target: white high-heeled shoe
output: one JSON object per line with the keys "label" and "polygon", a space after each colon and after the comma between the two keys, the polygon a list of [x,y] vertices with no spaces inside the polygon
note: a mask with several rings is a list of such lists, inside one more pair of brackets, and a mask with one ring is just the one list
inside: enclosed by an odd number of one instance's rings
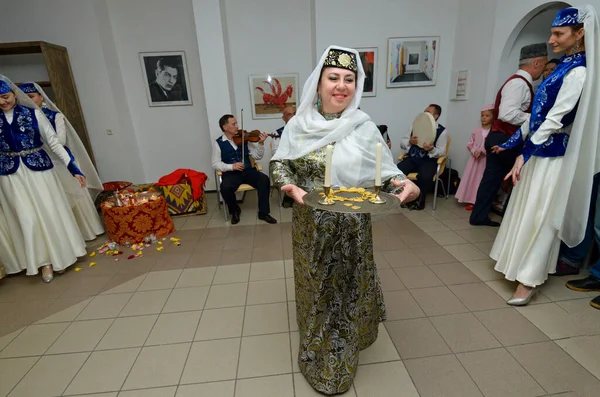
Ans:
{"label": "white high-heeled shoe", "polygon": [[535,288],[532,288],[527,296],[523,298],[515,298],[514,296],[507,300],[507,304],[514,306],[524,306],[528,304],[538,290],[537,287],[533,287]]}
{"label": "white high-heeled shoe", "polygon": [[[49,274],[44,274],[42,270],[42,278],[45,283],[47,283],[51,282],[54,278],[54,274],[53,272]],[[43,266],[42,269],[48,269],[48,268],[52,269],[52,266],[50,265],[45,265],[47,266]]]}

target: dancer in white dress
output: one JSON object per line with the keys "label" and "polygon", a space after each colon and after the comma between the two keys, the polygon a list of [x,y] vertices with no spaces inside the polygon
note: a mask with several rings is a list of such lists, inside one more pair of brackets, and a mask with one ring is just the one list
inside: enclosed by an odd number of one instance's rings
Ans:
{"label": "dancer in white dress", "polygon": [[9,235],[18,263],[4,263],[8,275],[26,270],[27,275],[36,275],[41,267],[44,281],[48,282],[52,280],[54,271],[61,271],[76,262],[77,258],[86,254],[86,247],[50,158],[42,147],[45,143],[67,165],[69,170],[80,183],[81,188],[85,187],[85,178],[58,140],[49,122],[44,115],[29,98],[5,76],[0,75],[0,145],[0,203],[9,231]]}
{"label": "dancer in white dress", "polygon": [[93,240],[98,236],[104,233],[104,229],[93,200],[103,189],[101,180],[80,138],[71,124],[38,84],[33,82],[27,83],[19,84],[19,88],[32,99],[35,104],[41,109],[55,130],[60,144],[64,146],[86,178],[87,189],[82,189],[76,179],[74,179],[68,169],[53,153],[49,153],[73,211],[74,215],[83,237],[87,241]]}
{"label": "dancer in white dress", "polygon": [[[534,98],[530,122],[522,126],[507,142],[491,149],[496,152],[515,147],[525,139],[525,144],[511,171],[507,176],[515,185],[508,208],[490,255],[497,262],[495,269],[505,275],[506,279],[520,282],[513,296],[507,303],[511,305],[526,305],[534,295],[538,286],[544,283],[550,273],[555,272],[561,237],[572,244],[581,241],[586,225],[593,171],[600,163],[597,159],[600,96],[598,92],[598,20],[595,10],[590,6],[560,10],[552,26],[549,42],[555,53],[565,52],[558,65],[550,75],[540,86]],[[587,198],[588,204],[581,205]]]}
{"label": "dancer in white dress", "polygon": [[[1,205],[0,206],[0,269],[0,278],[2,278],[2,273],[6,273],[6,267],[10,265],[13,268],[18,268],[18,260],[16,255],[16,251],[13,245],[8,224]],[[5,264],[7,265],[5,266],[1,266]]]}

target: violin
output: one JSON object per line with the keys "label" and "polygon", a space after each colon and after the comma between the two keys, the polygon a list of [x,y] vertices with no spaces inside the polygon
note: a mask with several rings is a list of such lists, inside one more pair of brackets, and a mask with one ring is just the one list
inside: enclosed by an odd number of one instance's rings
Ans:
{"label": "violin", "polygon": [[[260,137],[261,131],[257,130],[248,131],[239,129],[237,134],[232,137],[233,142],[237,145],[241,144],[243,138],[243,142],[259,142],[261,138]],[[277,139],[281,137],[277,134],[273,133],[269,134],[265,134],[268,136]]]}
{"label": "violin", "polygon": [[[240,145],[243,142],[259,142],[261,138],[260,137],[261,131],[257,130],[253,130],[249,132],[245,130],[243,126],[244,121],[243,116],[243,109],[241,109],[241,129],[238,129],[238,133],[232,137],[233,140],[236,145]],[[273,138],[280,138],[279,134],[266,134]],[[245,161],[244,157],[246,151],[242,150],[242,163],[246,162]]]}

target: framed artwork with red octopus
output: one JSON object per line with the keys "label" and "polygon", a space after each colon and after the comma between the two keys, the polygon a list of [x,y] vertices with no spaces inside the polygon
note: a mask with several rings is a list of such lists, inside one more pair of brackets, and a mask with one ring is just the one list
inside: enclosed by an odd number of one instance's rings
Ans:
{"label": "framed artwork with red octopus", "polygon": [[272,119],[281,118],[283,109],[288,106],[296,107],[298,102],[298,73],[274,74],[255,74],[249,75],[250,94],[253,119]]}

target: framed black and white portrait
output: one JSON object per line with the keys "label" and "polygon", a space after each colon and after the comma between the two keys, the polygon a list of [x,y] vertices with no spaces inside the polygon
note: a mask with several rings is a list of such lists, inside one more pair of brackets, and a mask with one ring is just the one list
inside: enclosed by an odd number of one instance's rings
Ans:
{"label": "framed black and white portrait", "polygon": [[139,54],[141,63],[149,106],[167,106],[192,105],[191,93],[189,87],[189,80],[185,55],[184,51],[173,51],[171,52],[143,52]]}

